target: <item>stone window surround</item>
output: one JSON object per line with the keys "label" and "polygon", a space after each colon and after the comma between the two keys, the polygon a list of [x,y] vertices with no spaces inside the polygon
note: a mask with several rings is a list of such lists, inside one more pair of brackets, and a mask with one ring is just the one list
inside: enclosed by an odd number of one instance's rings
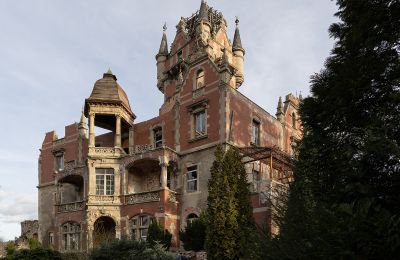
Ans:
{"label": "stone window surround", "polygon": [[[164,122],[160,123],[158,123],[151,126],[149,130],[150,130],[150,142],[152,145],[154,149],[156,149],[161,147],[165,145],[165,131]],[[161,133],[162,137],[161,141],[161,145],[160,147],[156,147],[155,138],[155,130],[159,128],[161,128]]]}
{"label": "stone window surround", "polygon": [[[209,125],[208,124],[208,116],[209,118],[208,111],[209,105],[208,103],[208,99],[204,99],[200,101],[195,103],[188,106],[187,107],[189,114],[190,119],[189,122],[189,127],[190,131],[189,135],[190,137],[189,142],[192,142],[201,139],[207,138]],[[204,111],[205,115],[205,133],[200,135],[196,135],[196,129],[195,115],[203,111]]]}
{"label": "stone window surround", "polygon": [[[63,148],[59,149],[52,151],[54,158],[54,172],[56,173],[64,171],[65,163],[65,150],[66,149]],[[63,159],[61,160],[63,161],[59,161],[59,158]],[[61,164],[60,166],[60,162],[62,162]]]}
{"label": "stone window surround", "polygon": [[[203,67],[199,67],[194,74],[193,79],[193,91],[200,89],[205,87],[205,71]],[[199,88],[199,85],[198,85],[200,78],[202,82],[202,84]],[[202,72],[202,76],[201,74]]]}
{"label": "stone window surround", "polygon": [[[115,177],[115,169],[111,167],[96,167],[95,170],[95,179],[96,195],[100,195],[111,196],[115,195],[115,188],[116,184]],[[103,176],[102,182],[103,188],[102,187],[103,192],[102,193],[98,193],[97,190],[97,184],[98,176]],[[107,189],[107,176],[112,176],[112,188],[111,193],[113,194],[107,194],[108,190]],[[112,173],[108,173],[106,172],[102,173],[98,173],[97,170],[112,170]]]}

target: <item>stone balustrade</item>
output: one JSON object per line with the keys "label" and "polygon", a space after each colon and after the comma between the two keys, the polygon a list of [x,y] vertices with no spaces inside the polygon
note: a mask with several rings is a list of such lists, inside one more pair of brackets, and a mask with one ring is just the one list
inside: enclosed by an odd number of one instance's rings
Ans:
{"label": "stone balustrade", "polygon": [[79,201],[75,202],[65,203],[57,205],[57,211],[58,213],[71,212],[77,211],[84,210],[85,206],[85,202],[83,201]]}
{"label": "stone balustrade", "polygon": [[125,203],[128,204],[138,204],[142,203],[151,202],[160,201],[160,191],[149,191],[151,192],[146,192],[131,194],[125,196]]}
{"label": "stone balustrade", "polygon": [[120,148],[110,147],[89,147],[89,156],[104,157],[117,157],[121,155],[121,150]]}

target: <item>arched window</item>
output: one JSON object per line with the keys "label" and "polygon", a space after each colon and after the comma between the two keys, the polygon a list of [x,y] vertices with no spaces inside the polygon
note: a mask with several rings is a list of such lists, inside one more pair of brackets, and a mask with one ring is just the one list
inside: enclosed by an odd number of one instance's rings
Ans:
{"label": "arched window", "polygon": [[204,70],[201,69],[197,71],[196,78],[196,84],[195,88],[198,89],[203,87],[204,85],[205,76],[204,74]]}
{"label": "arched window", "polygon": [[296,115],[294,111],[292,114],[292,127],[295,128],[296,128],[296,122],[297,118],[296,120]]}
{"label": "arched window", "polygon": [[195,213],[192,213],[188,215],[187,218],[187,224],[191,223],[195,220],[199,218],[198,217]]}
{"label": "arched window", "polygon": [[133,239],[140,240],[144,240],[144,242],[147,238],[149,225],[151,224],[153,217],[149,215],[140,214],[130,219],[129,224],[130,222],[131,234]]}
{"label": "arched window", "polygon": [[80,239],[81,228],[79,224],[75,222],[66,222],[66,223],[62,225],[61,229],[62,237],[62,247],[64,251],[76,251],[80,249],[80,243],[81,237]]}

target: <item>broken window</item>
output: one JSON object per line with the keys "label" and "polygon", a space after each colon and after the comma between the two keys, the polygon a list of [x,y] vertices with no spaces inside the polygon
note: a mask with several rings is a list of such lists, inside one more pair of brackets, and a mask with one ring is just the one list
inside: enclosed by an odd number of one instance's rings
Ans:
{"label": "broken window", "polygon": [[62,237],[63,249],[66,251],[76,251],[80,249],[80,234],[81,230],[79,224],[75,222],[68,222],[63,225],[62,226]]}
{"label": "broken window", "polygon": [[149,215],[140,215],[131,219],[130,222],[131,234],[134,239],[146,241],[148,234],[148,230],[149,226],[152,222],[152,217]]}
{"label": "broken window", "polygon": [[162,132],[162,127],[157,127],[153,129],[154,143],[154,147],[157,148],[162,147],[162,142],[163,144],[162,139],[163,139]]}
{"label": "broken window", "polygon": [[197,183],[198,179],[197,174],[197,165],[195,165],[187,168],[187,192],[192,192],[197,191]]}

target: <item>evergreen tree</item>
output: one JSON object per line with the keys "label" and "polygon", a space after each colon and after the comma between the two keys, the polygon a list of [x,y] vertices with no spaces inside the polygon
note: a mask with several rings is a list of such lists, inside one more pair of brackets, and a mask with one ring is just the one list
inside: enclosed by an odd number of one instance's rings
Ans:
{"label": "evergreen tree", "polygon": [[164,230],[164,226],[156,220],[154,219],[150,225],[149,226],[148,232],[147,241],[152,248],[157,244],[162,244],[165,248],[168,251],[171,245],[172,235],[168,230]]}
{"label": "evergreen tree", "polygon": [[200,217],[189,222],[183,231],[181,229],[180,234],[180,239],[183,243],[183,245],[184,249],[188,251],[192,250],[197,252],[200,251],[204,250],[205,237],[206,233],[205,234],[206,228],[205,218],[204,214],[201,214]]}
{"label": "evergreen tree", "polygon": [[305,135],[299,147],[299,156],[295,169],[287,210],[279,237],[275,246],[280,257],[296,259],[309,258],[393,259],[398,257],[400,248],[400,65],[400,2],[389,0],[338,0],[339,11],[336,15],[342,20],[330,26],[329,32],[336,40],[331,56],[327,59],[324,70],[312,77],[311,86],[312,96],[305,99],[300,110]]}
{"label": "evergreen tree", "polygon": [[238,152],[231,148],[225,155],[221,146],[218,146],[215,155],[216,158],[211,168],[211,177],[209,181],[208,188],[209,193],[208,198],[208,206],[206,214],[207,219],[206,238],[207,259],[245,259],[250,257],[249,254],[254,242],[251,238],[255,232],[250,203],[250,194],[245,171]]}

